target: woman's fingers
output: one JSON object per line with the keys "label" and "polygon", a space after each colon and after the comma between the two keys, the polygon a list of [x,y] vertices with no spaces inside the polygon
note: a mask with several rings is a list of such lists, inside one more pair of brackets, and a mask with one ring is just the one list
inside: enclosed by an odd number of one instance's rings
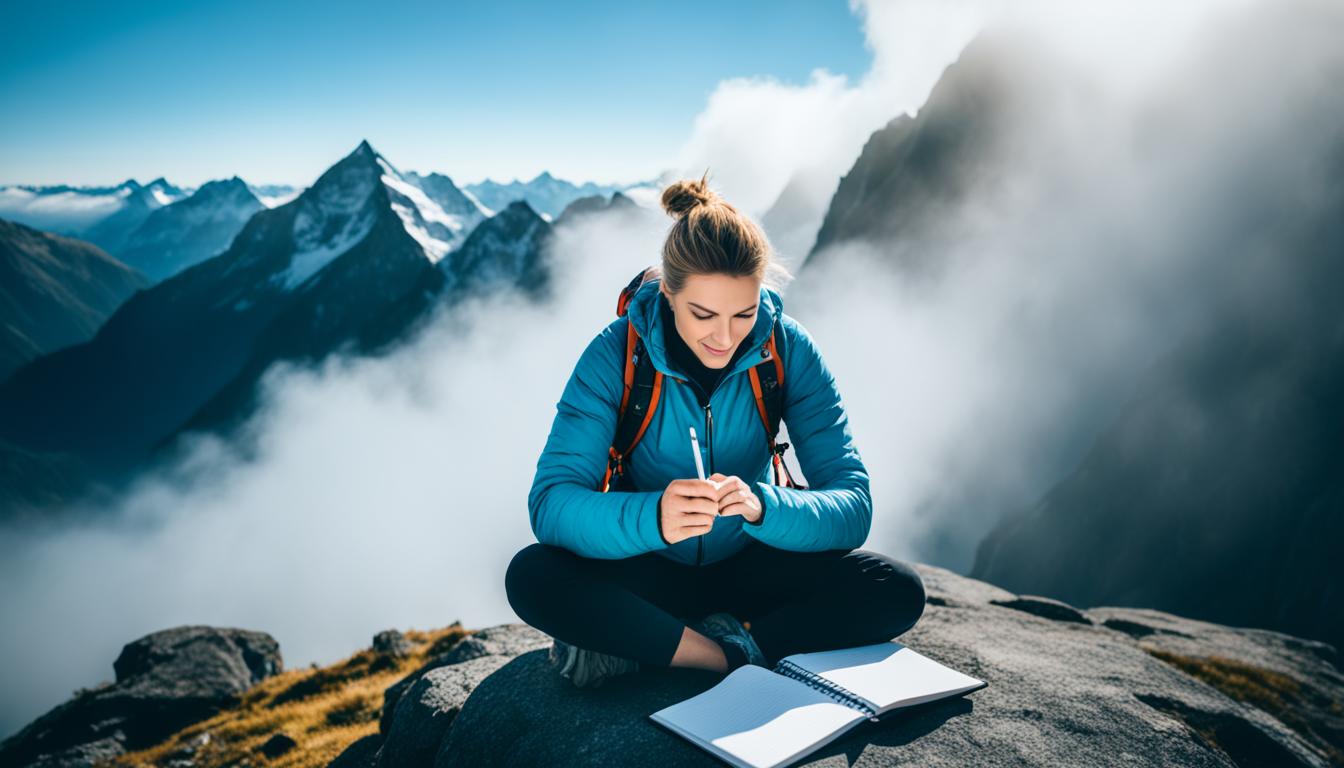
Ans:
{"label": "woman's fingers", "polygon": [[718,482],[696,479],[675,480],[671,484],[673,492],[677,495],[694,498],[705,498],[716,502],[721,494],[721,487]]}
{"label": "woman's fingers", "polygon": [[736,503],[725,509],[722,513],[723,516],[732,515],[745,515],[749,511],[755,512],[755,508],[743,503]]}
{"label": "woman's fingers", "polygon": [[726,503],[730,503],[738,498],[735,494],[744,491],[749,491],[749,486],[740,478],[736,476],[728,476],[723,482],[715,498],[717,504],[721,506]]}
{"label": "woman's fingers", "polygon": [[718,514],[719,510],[719,505],[717,501],[701,497],[681,497],[680,501],[677,505],[678,510],[687,514],[701,514],[713,516]]}
{"label": "woman's fingers", "polygon": [[760,510],[760,500],[747,490],[740,490],[736,493],[729,495],[725,500],[725,506],[721,507],[719,514],[723,516],[735,514],[743,514]]}
{"label": "woman's fingers", "polygon": [[681,528],[693,534],[702,534],[712,529],[714,518],[718,516],[717,513],[713,514],[695,512],[688,513],[682,518]]}

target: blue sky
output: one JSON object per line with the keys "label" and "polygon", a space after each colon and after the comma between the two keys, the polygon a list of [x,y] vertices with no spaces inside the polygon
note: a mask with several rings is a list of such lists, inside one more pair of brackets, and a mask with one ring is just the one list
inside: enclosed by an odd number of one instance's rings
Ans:
{"label": "blue sky", "polygon": [[400,168],[446,172],[460,182],[531,177],[545,169],[563,178],[624,182],[652,177],[672,159],[716,85],[726,77],[763,76],[801,85],[816,67],[857,80],[872,64],[859,17],[844,1],[711,2],[566,2],[383,3],[299,2],[162,3],[42,2],[8,4],[0,34],[0,184],[115,184],[131,176],[145,182],[158,175],[189,185],[238,173],[250,182],[306,184],[365,137]]}

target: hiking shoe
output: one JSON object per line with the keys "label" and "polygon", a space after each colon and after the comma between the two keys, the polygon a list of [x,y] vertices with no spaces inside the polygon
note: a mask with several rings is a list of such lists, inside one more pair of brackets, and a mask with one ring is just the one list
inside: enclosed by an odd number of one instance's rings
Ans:
{"label": "hiking shoe", "polygon": [[599,686],[609,677],[638,671],[641,665],[635,660],[581,648],[554,638],[548,654],[548,662],[563,677],[570,680],[577,688],[594,688]]}
{"label": "hiking shoe", "polygon": [[692,624],[692,628],[704,635],[720,642],[732,643],[743,651],[748,663],[763,667],[767,666],[765,657],[752,635],[737,619],[727,612],[717,612],[709,615]]}

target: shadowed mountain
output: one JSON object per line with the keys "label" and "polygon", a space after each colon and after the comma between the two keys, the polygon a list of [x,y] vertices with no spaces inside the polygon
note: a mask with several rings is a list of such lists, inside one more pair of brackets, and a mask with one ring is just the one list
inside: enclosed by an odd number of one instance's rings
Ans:
{"label": "shadowed mountain", "polygon": [[111,253],[118,253],[127,245],[128,239],[148,218],[154,211],[186,197],[186,193],[161,177],[142,187],[132,180],[125,183],[122,187],[126,192],[118,209],[87,228],[74,234],[98,245]]}
{"label": "shadowed mountain", "polygon": [[49,352],[88,340],[120,304],[136,291],[149,285],[149,279],[90,243],[52,234],[0,219],[0,305],[5,313],[0,319],[0,381],[27,362]]}
{"label": "shadowed mountain", "polygon": [[612,193],[608,196],[600,195],[590,195],[573,200],[564,208],[554,222],[557,226],[567,221],[587,215],[607,212],[628,213],[637,213],[644,210],[626,195],[618,191]]}
{"label": "shadowed mountain", "polygon": [[[1056,100],[1067,81],[1040,56],[1006,32],[986,32],[976,37],[944,72],[915,118],[903,113],[872,134],[851,170],[841,178],[803,267],[813,267],[826,261],[826,247],[854,239],[877,245],[889,254],[894,266],[910,273],[935,269],[943,219],[955,211],[973,189],[980,198],[995,194],[1010,164],[1021,162],[1019,132],[1043,106]],[[786,198],[775,204],[785,209],[770,218],[778,230],[778,217],[797,204]]]}
{"label": "shadowed mountain", "polygon": [[[1227,112],[1241,113],[1247,92],[1265,94],[1255,108],[1275,118],[1273,131],[1253,120],[1236,121],[1215,109],[1181,109],[1209,95],[1178,89],[1154,108],[1149,147],[1165,144],[1174,163],[1204,148],[1223,143],[1210,191],[1197,210],[1213,227],[1197,245],[1208,253],[1194,285],[1208,312],[1146,371],[1116,419],[1097,437],[1075,468],[1030,507],[1008,515],[980,544],[972,574],[1012,589],[1045,594],[1075,603],[1146,606],[1223,623],[1270,628],[1344,644],[1344,562],[1337,556],[1344,533],[1344,315],[1338,289],[1344,278],[1344,93],[1332,85],[1344,77],[1344,11],[1336,5],[1306,3],[1289,15],[1248,14],[1232,37],[1207,60],[1208,82],[1229,83]],[[1292,56],[1284,56],[1263,40],[1292,41]],[[1284,77],[1290,65],[1313,77]]]}
{"label": "shadowed mountain", "polygon": [[1212,621],[1269,628],[1344,645],[1344,565],[1337,553],[1344,536],[1344,317],[1336,290],[1344,281],[1344,203],[1342,194],[1329,209],[1309,212],[1314,220],[1280,256],[1291,258],[1302,271],[1291,297],[1265,296],[1281,305],[1228,311],[1153,367],[1116,421],[1104,431],[1078,465],[1033,508],[1005,519],[980,544],[972,574],[1008,587],[1074,602],[1152,607]]}
{"label": "shadowed mountain", "polygon": [[204,184],[191,196],[156,209],[128,236],[118,255],[121,260],[157,281],[167,278],[183,269],[224,251],[249,218],[264,207],[243,181],[236,177]]}
{"label": "shadowed mountain", "polygon": [[528,182],[517,180],[504,184],[488,179],[478,183],[466,185],[466,190],[485,206],[493,210],[501,210],[513,201],[524,200],[535,210],[551,221],[556,220],[567,205],[583,197],[600,196],[606,197],[634,185],[615,186],[584,182],[581,186],[553,176],[546,170]]}

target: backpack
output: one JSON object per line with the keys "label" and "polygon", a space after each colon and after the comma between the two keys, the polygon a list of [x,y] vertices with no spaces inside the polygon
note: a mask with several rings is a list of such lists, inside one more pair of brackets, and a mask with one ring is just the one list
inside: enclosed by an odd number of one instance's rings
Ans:
{"label": "backpack", "polygon": [[[633,323],[628,323],[624,373],[624,384],[616,431],[609,453],[608,467],[597,490],[605,492],[613,489],[613,478],[618,482],[627,478],[626,469],[631,454],[651,422],[660,398],[664,374],[656,369],[645,352],[644,341],[635,330]],[[774,469],[775,484],[797,489],[807,488],[794,481],[782,457],[790,446],[788,442],[776,443],[784,400],[784,365],[777,342],[781,329],[781,319],[777,316],[772,333],[760,350],[763,361],[749,369],[750,380]],[[651,266],[637,274],[619,294],[616,312],[618,317],[625,316],[629,302],[640,287],[655,274]]]}

